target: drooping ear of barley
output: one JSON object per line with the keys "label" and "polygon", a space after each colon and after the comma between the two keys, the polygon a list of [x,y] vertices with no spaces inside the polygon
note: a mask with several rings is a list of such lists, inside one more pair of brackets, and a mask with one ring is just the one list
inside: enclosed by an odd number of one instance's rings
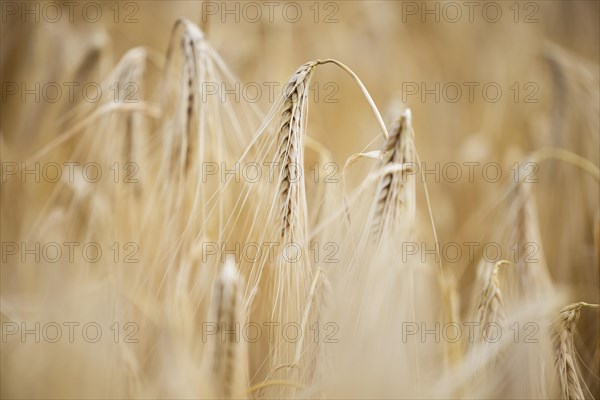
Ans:
{"label": "drooping ear of barley", "polygon": [[298,238],[299,230],[306,232],[305,221],[299,219],[301,202],[300,198],[303,194],[303,179],[299,179],[304,167],[303,148],[303,136],[305,129],[308,103],[307,98],[309,81],[314,68],[317,64],[314,60],[301,66],[290,79],[287,85],[278,136],[277,155],[280,172],[278,190],[280,198],[279,203],[281,230],[281,235],[283,239],[293,240]]}
{"label": "drooping ear of barley", "polygon": [[371,239],[377,244],[384,235],[394,233],[401,226],[411,235],[414,228],[416,207],[415,192],[415,178],[413,173],[414,165],[414,142],[411,121],[411,112],[408,108],[400,117],[391,130],[389,136],[385,141],[381,166],[382,170],[390,169],[383,174],[378,183],[373,208],[371,214]]}
{"label": "drooping ear of barley", "polygon": [[[185,19],[179,19],[174,26],[167,54],[161,91],[161,100],[165,113],[165,118],[163,130],[162,145],[164,151],[165,163],[172,179],[187,173],[191,165],[191,158],[195,157],[194,150],[198,145],[198,135],[195,128],[203,121],[199,121],[200,87],[207,78],[208,55],[204,35],[194,24]],[[182,34],[177,33],[181,27]]]}
{"label": "drooping ear of barley", "polygon": [[[273,314],[282,323],[301,323],[305,314],[307,321],[314,321],[314,309],[310,303],[310,290],[312,278],[312,268],[305,256],[308,245],[307,206],[305,180],[302,174],[304,167],[304,137],[306,133],[308,106],[308,93],[311,76],[318,62],[312,61],[301,66],[292,76],[288,82],[284,93],[285,99],[282,110],[277,140],[277,166],[279,173],[277,189],[278,197],[278,222],[280,226],[280,239],[284,245],[293,244],[299,247],[303,259],[298,262],[283,259],[275,273],[275,305],[278,309]],[[292,343],[286,340],[279,340],[274,350],[276,363],[294,365],[293,370],[281,371],[280,377],[302,382],[310,378],[312,372],[307,369],[310,365],[312,356],[311,343],[300,341]],[[283,393],[280,390],[270,394]]]}
{"label": "drooping ear of barley", "polygon": [[[500,361],[504,365],[503,351],[501,344],[486,342],[487,334],[491,323],[503,326],[506,318],[504,302],[499,280],[499,268],[503,261],[498,262],[492,265],[487,261],[482,259],[477,266],[476,272],[477,276],[472,299],[474,307],[475,338],[469,338],[467,358],[472,364],[472,368],[477,376],[477,381],[482,382],[480,386],[485,387],[489,385],[488,381],[493,381],[498,374],[497,367]],[[488,354],[492,354],[491,358]]]}
{"label": "drooping ear of barley", "polygon": [[[189,20],[182,18],[175,23],[170,40],[158,92],[158,101],[163,112],[157,128],[159,135],[154,136],[148,146],[155,155],[153,163],[147,170],[157,171],[158,178],[152,180],[152,193],[148,195],[142,221],[151,221],[164,228],[162,235],[177,239],[156,241],[158,246],[147,246],[157,254],[149,259],[167,259],[168,271],[175,271],[185,264],[186,254],[195,246],[200,238],[224,242],[228,239],[225,226],[232,219],[227,213],[237,193],[223,187],[223,170],[234,171],[231,175],[239,179],[239,169],[236,176],[236,162],[259,122],[259,114],[236,93],[229,98],[222,97],[224,91],[235,91],[239,84],[238,78],[232,73],[200,29]],[[218,256],[209,259],[211,275],[215,275],[219,267]],[[159,278],[162,289],[166,274],[161,274]],[[211,167],[214,174],[204,174]],[[152,218],[158,209],[164,211]]]}
{"label": "drooping ear of barley", "polygon": [[227,258],[215,282],[212,302],[209,314],[210,322],[216,329],[215,335],[208,336],[211,340],[209,348],[210,366],[212,378],[214,396],[220,399],[241,398],[245,396],[248,383],[247,370],[247,348],[245,340],[241,337],[243,325],[246,320],[242,312],[242,291],[243,281],[233,260]]}
{"label": "drooping ear of barley", "polygon": [[[310,290],[314,281],[311,262],[308,251],[308,218],[304,166],[304,145],[308,107],[308,93],[311,76],[317,62],[313,61],[300,66],[289,79],[279,102],[275,105],[263,124],[264,129],[268,126],[274,130],[261,130],[243,157],[255,156],[257,162],[275,166],[273,180],[245,186],[242,207],[247,206],[245,198],[269,198],[271,204],[252,209],[246,219],[249,231],[245,240],[261,244],[270,243],[270,255],[253,260],[245,259],[241,261],[241,268],[249,274],[244,303],[253,321],[260,321],[264,324],[275,324],[277,335],[270,341],[265,337],[250,346],[252,383],[258,396],[280,397],[289,395],[290,388],[311,380],[312,370],[313,345],[308,341],[287,339],[284,335],[291,332],[281,330],[290,324],[298,326],[305,320],[306,326],[310,326],[315,317],[314,302],[310,302]],[[280,118],[276,125],[271,121],[276,114]],[[273,135],[262,135],[266,131]]]}
{"label": "drooping ear of barley", "polygon": [[[503,261],[498,261],[492,268],[489,274],[489,277],[481,293],[479,303],[477,307],[477,321],[481,329],[491,322],[497,323],[501,325],[506,321],[506,315],[503,297],[500,288],[498,276],[499,266],[505,262]],[[481,336],[479,338],[481,341]]]}
{"label": "drooping ear of barley", "polygon": [[576,349],[574,343],[574,332],[583,307],[598,307],[598,305],[592,305],[582,302],[578,302],[565,307],[559,313],[556,323],[555,351],[556,367],[558,371],[561,386],[562,398],[570,400],[571,399],[581,400],[585,399],[584,393],[581,385],[579,367],[577,361]]}
{"label": "drooping ear of barley", "polygon": [[[504,264],[506,261],[499,261],[493,265],[489,272],[489,276],[481,292],[478,306],[476,312],[476,319],[478,331],[477,342],[479,345],[486,344],[487,331],[492,323],[504,327],[506,320],[506,315],[503,297],[500,287],[498,274],[500,265]],[[493,361],[492,366],[497,367],[504,364],[504,351],[500,348],[496,354]]]}

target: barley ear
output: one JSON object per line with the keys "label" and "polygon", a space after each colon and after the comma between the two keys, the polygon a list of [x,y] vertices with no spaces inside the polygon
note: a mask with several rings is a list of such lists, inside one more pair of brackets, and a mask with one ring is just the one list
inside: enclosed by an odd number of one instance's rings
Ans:
{"label": "barley ear", "polygon": [[394,231],[400,227],[406,228],[411,235],[414,228],[416,208],[415,203],[415,180],[412,172],[414,168],[414,146],[411,122],[411,112],[408,108],[400,117],[393,127],[389,136],[384,143],[383,156],[381,167],[382,175],[378,183],[372,214],[371,233],[371,239],[378,244],[383,236]]}
{"label": "barley ear", "polygon": [[242,299],[241,295],[242,279],[233,260],[228,259],[222,267],[215,283],[213,298],[210,315],[212,320],[216,325],[216,333],[210,337],[212,341],[211,362],[211,370],[213,378],[213,384],[214,396],[218,398],[244,398],[247,386],[246,368],[247,350],[245,342],[239,337],[244,319],[242,313]]}
{"label": "barley ear", "polygon": [[[503,264],[508,264],[508,262],[501,260],[493,266],[488,279],[482,291],[477,309],[477,320],[480,327],[484,327],[489,323],[494,322],[501,325],[506,321],[505,307],[501,289],[500,288],[498,276],[499,266]],[[480,339],[482,339],[483,332],[481,332]]]}
{"label": "barley ear", "polygon": [[577,400],[585,398],[582,388],[579,376],[579,370],[574,342],[574,333],[582,307],[592,307],[597,308],[598,304],[590,304],[582,302],[578,302],[565,307],[560,311],[557,322],[555,342],[555,358],[561,385],[562,399],[575,399]]}
{"label": "barley ear", "polygon": [[280,198],[280,209],[281,237],[286,238],[294,237],[294,231],[300,227],[299,214],[302,181],[299,177],[299,169],[303,167],[302,147],[307,109],[307,101],[308,85],[313,69],[318,64],[313,61],[301,66],[290,79],[286,87],[285,97],[278,136],[278,142],[277,153],[280,172],[278,191]]}

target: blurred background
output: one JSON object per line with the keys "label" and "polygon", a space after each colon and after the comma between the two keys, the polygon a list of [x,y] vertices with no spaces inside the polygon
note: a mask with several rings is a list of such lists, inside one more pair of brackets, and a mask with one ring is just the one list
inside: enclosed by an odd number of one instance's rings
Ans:
{"label": "blurred background", "polygon": [[[38,82],[102,81],[131,47],[142,46],[148,49],[151,61],[141,97],[150,101],[156,100],[162,66],[176,19],[184,16],[199,26],[233,72],[250,88],[261,87],[261,95],[247,95],[265,114],[274,100],[267,95],[270,84],[278,92],[298,66],[310,60],[332,58],[340,60],[356,73],[370,93],[388,125],[407,107],[411,107],[417,150],[429,168],[450,163],[499,163],[504,174],[497,183],[484,179],[477,167],[472,182],[464,177],[457,182],[431,176],[427,181],[440,241],[470,242],[491,235],[503,219],[498,202],[512,178],[511,166],[543,147],[560,147],[581,156],[597,167],[600,163],[600,1],[473,1],[369,1],[270,2],[170,1],[77,2],[75,6],[60,2],[2,2],[1,51],[2,99],[0,125],[3,161],[23,161],[63,132],[70,112],[83,103],[83,99],[51,101],[34,101],[9,84],[23,81],[28,89]],[[546,258],[553,279],[568,288],[574,300],[599,301],[598,285],[600,264],[598,252],[599,200],[598,182],[582,170],[555,160],[540,162],[535,174],[539,181],[534,189]],[[324,66],[314,75],[308,133],[325,145],[339,166],[352,154],[381,147],[377,123],[369,106],[353,81],[333,67]],[[15,240],[32,225],[22,216],[32,203],[2,201],[2,240]],[[583,342],[598,347],[598,313],[583,315]],[[457,266],[456,276],[465,291],[470,289],[474,272],[470,265]],[[422,185],[418,185],[419,214],[426,215]],[[3,200],[12,189],[2,181]],[[2,282],[2,291],[12,290]]]}

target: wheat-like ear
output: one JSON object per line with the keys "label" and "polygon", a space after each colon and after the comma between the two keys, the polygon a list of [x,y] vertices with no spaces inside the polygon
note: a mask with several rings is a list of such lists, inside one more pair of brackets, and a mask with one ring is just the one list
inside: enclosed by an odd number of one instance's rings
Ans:
{"label": "wheat-like ear", "polygon": [[211,370],[214,384],[214,395],[218,398],[242,398],[245,394],[247,384],[246,369],[247,351],[245,341],[240,338],[242,326],[245,320],[242,314],[242,300],[241,296],[242,280],[233,260],[228,259],[222,267],[215,283],[213,301],[210,314],[216,324],[216,333],[212,338]]}
{"label": "wheat-like ear", "polygon": [[578,302],[567,306],[561,310],[558,317],[555,342],[555,352],[556,364],[559,375],[563,399],[585,399],[579,378],[579,370],[576,357],[576,351],[573,338],[576,326],[582,307],[592,307],[597,308],[598,304],[590,304],[583,302]]}
{"label": "wheat-like ear", "polygon": [[280,172],[278,188],[280,199],[280,212],[281,234],[282,238],[294,238],[294,230],[301,228],[302,223],[299,219],[300,196],[302,190],[301,186],[302,182],[299,178],[300,170],[303,166],[303,141],[302,136],[304,132],[307,112],[307,96],[309,83],[312,72],[318,62],[312,61],[303,65],[293,74],[286,87],[285,97],[278,136],[278,145],[277,149],[278,165]]}
{"label": "wheat-like ear", "polygon": [[497,323],[501,325],[505,322],[506,318],[504,302],[498,279],[499,266],[508,263],[507,261],[499,261],[493,266],[488,279],[482,291],[477,309],[477,322],[479,323],[479,327],[483,327],[487,324],[493,322]]}
{"label": "wheat-like ear", "polygon": [[408,173],[413,171],[414,163],[414,147],[411,123],[411,112],[408,108],[396,122],[384,144],[381,168],[391,170],[383,173],[378,183],[373,212],[372,213],[371,237],[377,244],[386,231],[390,231],[401,223],[411,231],[414,227],[415,215],[415,179]]}
{"label": "wheat-like ear", "polygon": [[[197,26],[185,19],[179,19],[174,26],[170,44],[167,52],[164,85],[168,82],[169,74],[173,68],[172,64],[176,48],[175,41],[177,30],[181,27],[183,31],[179,40],[180,51],[183,61],[180,71],[181,75],[178,87],[177,97],[170,100],[167,96],[167,87],[163,87],[163,101],[169,101],[175,105],[174,121],[165,130],[165,139],[170,166],[173,172],[179,171],[184,174],[188,172],[198,145],[196,131],[200,123],[198,113],[200,101],[200,86],[207,77],[206,65],[209,57],[203,32],[199,30]],[[175,138],[171,131],[173,127],[177,128]],[[163,107],[167,109],[174,106],[167,103]]]}

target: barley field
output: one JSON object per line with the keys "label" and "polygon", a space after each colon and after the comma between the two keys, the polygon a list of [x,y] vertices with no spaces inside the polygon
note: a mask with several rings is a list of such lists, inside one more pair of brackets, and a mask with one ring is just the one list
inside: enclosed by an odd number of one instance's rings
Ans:
{"label": "barley field", "polygon": [[9,399],[600,399],[600,1],[148,1],[84,1],[0,1],[1,156],[0,397]]}

